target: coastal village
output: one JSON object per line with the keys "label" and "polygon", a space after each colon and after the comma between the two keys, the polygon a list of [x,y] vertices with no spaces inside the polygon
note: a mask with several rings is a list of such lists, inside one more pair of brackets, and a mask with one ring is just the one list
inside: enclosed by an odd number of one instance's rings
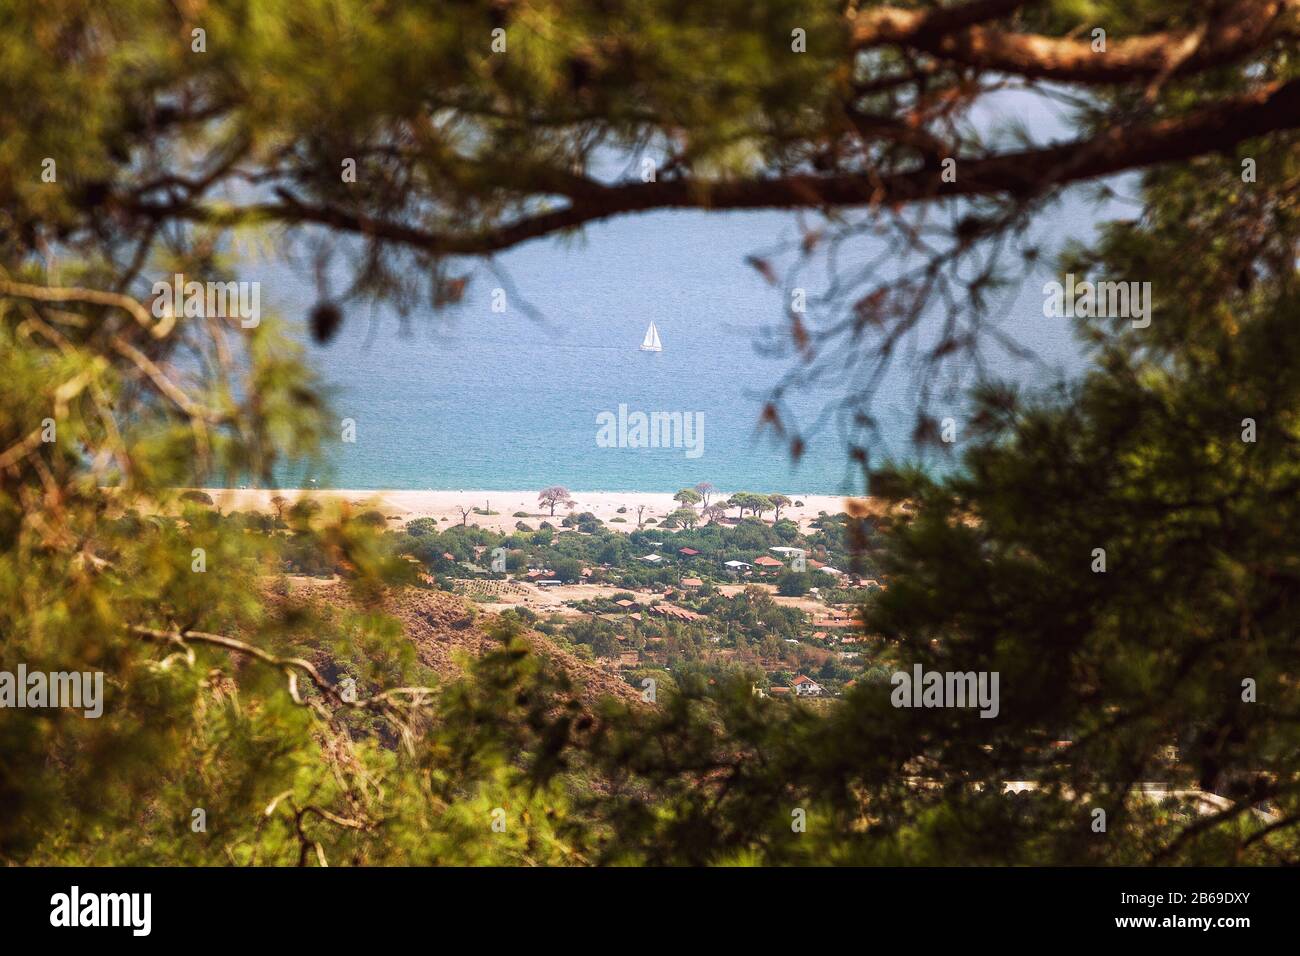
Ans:
{"label": "coastal village", "polygon": [[[728,497],[685,489],[673,496],[673,509],[610,500],[615,495],[594,496],[604,516],[585,510],[564,488],[543,490],[534,509],[503,515],[490,507],[454,506],[412,518],[373,507],[374,500],[327,495],[272,501],[269,511],[225,511],[225,519],[284,536],[289,577],[340,607],[353,602],[342,582],[348,575],[315,546],[296,547],[297,525],[325,507],[325,496],[373,529],[409,569],[409,587],[390,609],[402,621],[422,661],[439,672],[453,673],[458,652],[484,653],[492,620],[514,620],[594,701],[603,696],[656,703],[655,692],[698,681],[720,685],[741,678],[755,698],[829,708],[860,683],[888,688],[893,671],[881,639],[865,626],[862,612],[889,593],[890,582],[879,564],[881,534],[898,513],[875,500],[839,499],[842,510],[811,513],[802,499],[742,492]],[[1198,816],[1222,811],[1225,797],[1204,787],[1190,786],[1177,771],[1178,750],[1171,747],[1158,779],[1139,781],[1135,792],[1148,805],[1182,799]],[[1004,779],[1001,792],[1017,798],[1038,789],[1037,779]],[[191,500],[217,504],[207,493],[194,491]],[[1253,814],[1268,823],[1273,811],[1261,806]],[[1058,749],[1073,746],[1068,734],[1052,743]]]}
{"label": "coastal village", "polygon": [[[513,533],[492,532],[474,525],[472,514],[459,523],[422,518],[404,524],[406,558],[420,567],[420,582],[466,596],[487,611],[518,616],[531,628],[572,645],[574,651],[639,687],[646,677],[696,671],[711,674],[742,670],[751,675],[754,694],[767,697],[829,698],[844,693],[865,667],[860,609],[889,586],[870,558],[870,542],[876,519],[823,512],[800,521],[779,514],[781,506],[794,507],[796,498],[740,493],[705,505],[705,494],[686,488],[677,496],[681,506],[665,515],[641,512],[640,527],[620,528],[637,520],[630,508],[606,521],[574,505],[553,520],[548,511],[518,513]],[[852,536],[867,547],[850,551]]]}
{"label": "coastal village", "polygon": [[649,680],[661,688],[691,677],[719,683],[725,678],[747,680],[755,697],[811,701],[838,699],[861,679],[888,681],[888,673],[863,626],[862,610],[888,592],[888,578],[878,565],[880,534],[895,513],[881,500],[818,495],[723,493],[704,482],[672,493],[573,492],[558,486],[527,492],[386,491],[381,499],[360,491],[299,491],[291,498],[265,490],[196,489],[188,495],[249,528],[280,535],[286,543],[285,571],[302,586],[316,586],[348,576],[296,531],[324,509],[337,509],[381,533],[385,550],[405,560],[412,588],[454,595],[481,614],[514,620],[570,658],[639,693]]}

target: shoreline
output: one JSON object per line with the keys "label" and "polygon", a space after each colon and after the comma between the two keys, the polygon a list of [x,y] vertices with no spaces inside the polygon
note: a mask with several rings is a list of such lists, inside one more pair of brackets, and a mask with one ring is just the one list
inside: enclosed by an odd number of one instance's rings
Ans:
{"label": "shoreline", "polygon": [[[546,520],[557,526],[570,510],[558,505],[552,518],[549,507],[538,504],[538,489],[520,491],[372,489],[337,489],[201,488],[224,512],[239,511],[275,512],[272,499],[279,495],[291,503],[303,498],[325,501],[342,501],[354,508],[381,510],[393,528],[419,518],[435,518],[442,528],[465,524],[506,533],[512,532],[520,520],[535,530]],[[611,530],[630,532],[637,529],[637,507],[643,508],[642,519],[660,521],[679,506],[670,492],[571,491],[571,498],[578,503],[572,513],[591,512]],[[848,501],[860,504],[865,499],[831,495],[802,495],[787,493],[787,497],[803,505],[783,507],[781,517],[795,520],[803,530],[822,510],[833,515],[849,510]],[[709,503],[723,501],[734,492],[713,492]],[[487,509],[489,504],[494,514],[462,513],[462,509]],[[773,512],[764,513],[764,520],[771,523]],[[736,509],[728,509],[728,517],[735,518]]]}

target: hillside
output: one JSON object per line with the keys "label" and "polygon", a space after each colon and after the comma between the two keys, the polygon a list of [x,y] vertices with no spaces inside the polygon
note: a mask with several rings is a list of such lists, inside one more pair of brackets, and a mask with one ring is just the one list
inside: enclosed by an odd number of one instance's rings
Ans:
{"label": "hillside", "polygon": [[[455,659],[460,655],[480,656],[492,647],[493,641],[486,631],[496,615],[479,609],[461,597],[445,592],[408,587],[388,591],[383,608],[384,612],[399,620],[415,648],[421,663],[445,679],[457,678],[463,672]],[[543,634],[528,630],[524,635],[536,652],[548,660],[573,682],[583,702],[590,704],[608,696],[626,702],[640,702],[640,694],[609,669],[581,659],[554,644]],[[353,596],[344,582],[296,577],[292,579],[295,594],[309,593],[313,598],[332,606],[345,607],[356,606]]]}

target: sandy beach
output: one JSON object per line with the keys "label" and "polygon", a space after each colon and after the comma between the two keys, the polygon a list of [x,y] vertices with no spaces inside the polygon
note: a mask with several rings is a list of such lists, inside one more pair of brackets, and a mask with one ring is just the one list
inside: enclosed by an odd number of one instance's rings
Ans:
{"label": "sandy beach", "polygon": [[[535,528],[544,520],[557,524],[569,511],[558,505],[552,518],[549,507],[538,505],[538,490],[521,491],[335,490],[202,488],[224,512],[239,511],[274,512],[271,499],[279,495],[292,503],[302,497],[347,502],[352,508],[381,510],[393,528],[420,517],[436,518],[441,525],[469,524],[498,531],[513,531],[520,520]],[[592,512],[612,530],[636,530],[638,507],[644,507],[643,520],[654,518],[659,521],[678,507],[670,492],[573,492],[574,513]],[[822,510],[834,515],[846,510],[845,498],[833,495],[786,495],[802,505],[783,508],[782,517],[797,521],[804,529]],[[461,508],[497,512],[491,515],[470,513],[463,519]],[[711,501],[724,501],[732,493],[713,493]],[[516,517],[517,511],[527,514],[526,518]],[[729,516],[735,517],[736,510],[729,508]],[[771,521],[771,510],[763,518]]]}

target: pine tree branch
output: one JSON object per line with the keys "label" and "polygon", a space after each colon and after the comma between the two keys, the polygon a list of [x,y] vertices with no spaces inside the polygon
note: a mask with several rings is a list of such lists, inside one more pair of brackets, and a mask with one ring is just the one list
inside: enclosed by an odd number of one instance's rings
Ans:
{"label": "pine tree branch", "polygon": [[922,10],[879,8],[860,13],[851,21],[852,41],[856,50],[892,44],[905,47],[969,67],[1013,74],[1025,78],[1087,84],[1115,84],[1159,77],[1166,73],[1193,73],[1239,61],[1262,49],[1273,38],[1300,36],[1300,0],[1244,0],[1227,8],[1200,28],[1108,40],[1104,50],[1094,50],[1091,41],[1017,33],[981,24],[1013,11],[1027,4],[987,0],[962,6]]}
{"label": "pine tree branch", "polygon": [[664,209],[750,210],[767,209],[820,209],[909,204],[961,197],[994,196],[1033,197],[1070,184],[1227,150],[1250,138],[1300,128],[1300,79],[1211,103],[1188,115],[1109,128],[1095,135],[1062,144],[957,161],[956,178],[948,182],[929,166],[887,175],[854,172],[831,175],[795,173],[778,176],[707,182],[685,178],[602,186],[565,207],[474,233],[439,232],[326,203],[312,203],[281,190],[280,201],[219,211],[205,207],[137,205],[134,211],[157,218],[177,218],[212,225],[237,225],[252,221],[299,225],[319,225],[439,255],[487,255],[533,240],[617,216]]}

